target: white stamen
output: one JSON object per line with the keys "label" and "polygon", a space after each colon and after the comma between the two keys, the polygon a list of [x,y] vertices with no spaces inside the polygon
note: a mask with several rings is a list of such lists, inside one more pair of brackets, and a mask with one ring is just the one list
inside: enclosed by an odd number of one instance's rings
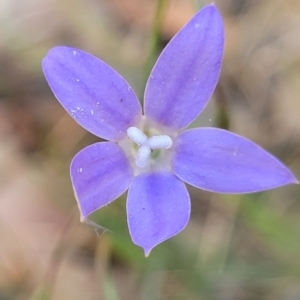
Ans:
{"label": "white stamen", "polygon": [[138,146],[142,145],[146,143],[148,139],[147,137],[142,131],[135,127],[129,127],[127,130],[127,134],[129,138],[133,140]]}
{"label": "white stamen", "polygon": [[143,168],[147,166],[150,156],[152,148],[153,150],[158,149],[170,149],[173,143],[172,140],[169,136],[165,135],[159,135],[153,136],[148,139],[148,138],[141,130],[136,127],[131,127],[127,129],[127,133],[128,137],[136,143],[139,147],[137,153],[135,162],[138,167]]}
{"label": "white stamen", "polygon": [[173,144],[172,140],[169,136],[165,135],[156,135],[158,136],[153,136],[148,139],[148,144],[151,149],[169,149],[172,145]]}
{"label": "white stamen", "polygon": [[150,156],[151,150],[149,146],[145,144],[146,145],[141,145],[138,150],[136,158],[136,164],[138,167],[142,168],[146,167]]}

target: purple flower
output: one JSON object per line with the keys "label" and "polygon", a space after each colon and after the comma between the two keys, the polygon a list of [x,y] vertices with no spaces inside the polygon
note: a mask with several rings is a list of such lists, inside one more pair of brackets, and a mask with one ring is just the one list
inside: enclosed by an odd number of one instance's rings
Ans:
{"label": "purple flower", "polygon": [[246,193],[260,191],[298,182],[292,173],[274,157],[250,141],[233,133],[215,128],[199,128],[183,131],[201,113],[214,91],[219,75],[224,46],[224,34],[222,20],[215,6],[210,4],[197,13],[174,37],[160,55],[151,73],[145,90],[144,115],[137,97],[128,83],[114,70],[98,58],[79,50],[67,47],[56,47],[49,51],[43,62],[43,68],[47,81],[58,100],[75,121],[91,133],[106,140],[89,146],[79,152],[74,158],[71,164],[71,178],[83,221],[93,212],[115,200],[128,189],[127,206],[128,225],[131,237],[134,243],[144,248],[146,256],[155,246],[183,230],[190,218],[190,198],[184,182],[204,190],[222,193]]}

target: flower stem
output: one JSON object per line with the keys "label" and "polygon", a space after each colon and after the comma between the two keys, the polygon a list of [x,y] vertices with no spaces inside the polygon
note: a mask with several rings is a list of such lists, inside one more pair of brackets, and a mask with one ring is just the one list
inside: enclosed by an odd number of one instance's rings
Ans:
{"label": "flower stem", "polygon": [[217,115],[216,122],[217,122],[216,126],[220,128],[222,128],[228,130],[230,126],[230,121],[227,104],[226,95],[223,87],[220,81],[215,90],[216,101],[217,105]]}
{"label": "flower stem", "polygon": [[150,47],[148,57],[145,64],[145,77],[146,81],[150,73],[154,63],[156,60],[161,51],[162,38],[161,31],[162,24],[163,22],[166,5],[166,4],[168,0],[157,0],[157,3],[155,15],[150,36]]}

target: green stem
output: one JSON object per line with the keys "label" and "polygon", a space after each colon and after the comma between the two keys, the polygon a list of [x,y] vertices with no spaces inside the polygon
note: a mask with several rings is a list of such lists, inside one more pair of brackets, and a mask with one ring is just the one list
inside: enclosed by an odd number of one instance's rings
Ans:
{"label": "green stem", "polygon": [[217,111],[216,126],[220,128],[222,128],[228,130],[230,126],[230,119],[228,111],[226,95],[221,82],[219,82],[215,90],[216,101],[217,105]]}
{"label": "green stem", "polygon": [[147,79],[150,73],[156,59],[160,53],[161,49],[160,48],[162,40],[161,31],[166,5],[166,4],[168,0],[158,0],[157,3],[154,21],[153,24],[150,37],[150,48],[148,57],[145,64],[145,77],[147,81]]}

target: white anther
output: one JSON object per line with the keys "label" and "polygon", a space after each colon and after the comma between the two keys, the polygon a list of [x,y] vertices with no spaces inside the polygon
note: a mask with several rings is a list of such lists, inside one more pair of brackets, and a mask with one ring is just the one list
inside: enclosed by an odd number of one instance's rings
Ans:
{"label": "white anther", "polygon": [[165,135],[156,135],[158,136],[153,136],[148,139],[148,144],[151,149],[169,149],[172,145],[173,144],[172,140],[169,136]]}
{"label": "white anther", "polygon": [[172,145],[173,144],[172,140],[169,136],[165,135],[161,135],[153,136],[148,139],[148,138],[141,130],[136,127],[131,127],[127,129],[127,133],[128,137],[136,143],[139,147],[137,153],[135,162],[138,167],[143,168],[147,166],[150,156],[152,148],[153,150],[158,149],[169,149]]}
{"label": "white anther", "polygon": [[136,157],[136,161],[135,161],[137,166],[141,168],[142,168],[146,167],[150,156],[151,151],[150,147],[146,144],[145,145],[141,145],[138,150]]}
{"label": "white anther", "polygon": [[129,127],[127,130],[127,134],[130,139],[134,141],[138,146],[142,145],[146,143],[148,139],[147,137],[142,131],[135,127]]}

